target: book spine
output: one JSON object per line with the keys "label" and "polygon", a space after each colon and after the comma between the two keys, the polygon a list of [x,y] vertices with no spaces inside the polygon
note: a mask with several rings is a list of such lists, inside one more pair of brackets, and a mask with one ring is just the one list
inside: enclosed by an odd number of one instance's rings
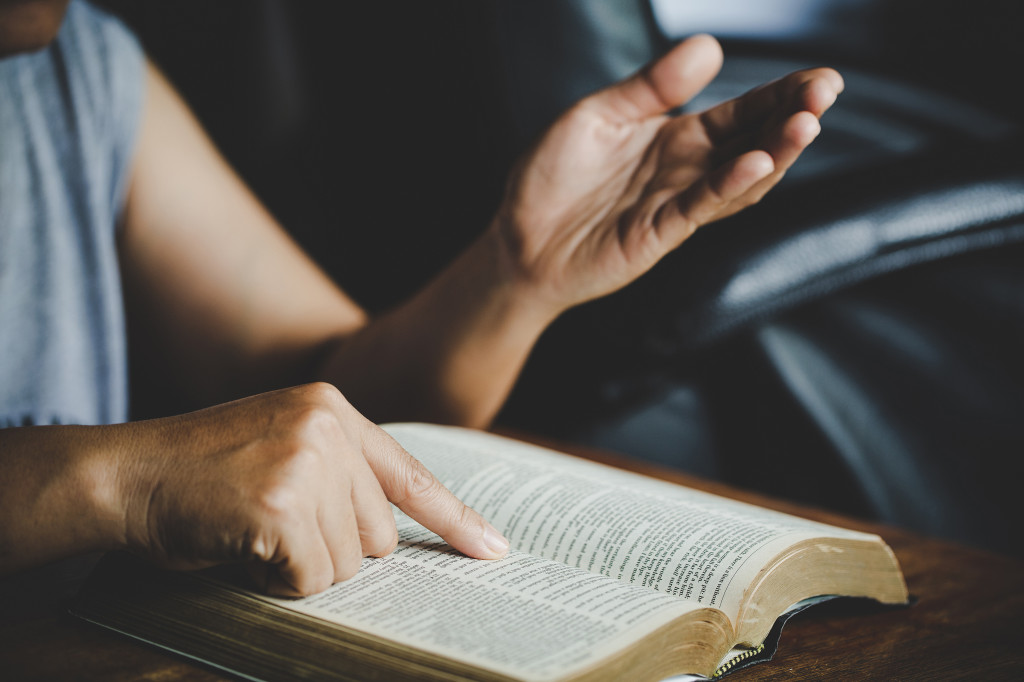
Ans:
{"label": "book spine", "polygon": [[747,650],[733,657],[717,669],[712,676],[711,680],[716,680],[729,673],[737,665],[761,653],[765,647],[763,643],[755,647]]}

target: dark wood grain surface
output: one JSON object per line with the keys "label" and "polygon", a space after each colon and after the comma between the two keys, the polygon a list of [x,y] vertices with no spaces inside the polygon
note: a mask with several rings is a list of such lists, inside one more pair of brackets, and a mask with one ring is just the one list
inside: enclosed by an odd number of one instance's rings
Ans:
{"label": "dark wood grain surface", "polygon": [[[611,455],[561,446],[574,453],[697,488],[838,525],[878,533],[890,544],[900,561],[915,603],[907,608],[888,608],[857,600],[839,600],[813,608],[794,617],[784,629],[775,659],[728,676],[736,681],[825,679],[936,680],[963,679],[1024,680],[1024,561],[917,535],[903,530],[857,520],[748,493]],[[0,580],[0,680],[218,680],[231,679],[222,673],[74,619],[66,613],[67,605],[97,557],[82,557]]]}

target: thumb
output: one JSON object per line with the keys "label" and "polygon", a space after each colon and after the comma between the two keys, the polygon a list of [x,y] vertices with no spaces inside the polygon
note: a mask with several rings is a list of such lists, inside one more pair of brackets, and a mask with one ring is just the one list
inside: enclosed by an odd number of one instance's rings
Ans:
{"label": "thumb", "polygon": [[711,82],[721,67],[723,57],[721,47],[713,37],[702,34],[691,37],[679,44],[662,57],[649,64],[631,77],[594,94],[587,100],[588,104],[610,119],[622,122],[638,120],[664,114],[688,101]]}
{"label": "thumb", "polygon": [[510,543],[477,512],[466,505],[444,486],[422,463],[407,452],[385,432],[375,428],[370,439],[364,439],[364,455],[388,499],[412,518],[439,535],[454,548],[473,558],[486,559],[499,559],[507,553]]}

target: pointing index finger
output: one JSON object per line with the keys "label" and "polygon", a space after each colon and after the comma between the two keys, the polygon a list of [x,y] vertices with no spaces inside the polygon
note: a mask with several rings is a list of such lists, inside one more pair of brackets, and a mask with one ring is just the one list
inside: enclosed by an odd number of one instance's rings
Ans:
{"label": "pointing index finger", "polygon": [[456,549],[471,557],[482,559],[498,559],[504,556],[510,547],[508,541],[478,513],[466,505],[450,491],[422,464],[379,428],[374,427],[368,438],[364,438],[364,454],[388,499],[412,518],[439,535]]}

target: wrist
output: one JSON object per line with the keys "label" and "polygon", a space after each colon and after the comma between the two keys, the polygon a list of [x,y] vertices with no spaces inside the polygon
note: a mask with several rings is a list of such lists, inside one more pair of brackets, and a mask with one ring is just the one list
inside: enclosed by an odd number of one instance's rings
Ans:
{"label": "wrist", "polygon": [[0,462],[6,477],[0,491],[0,574],[79,554],[125,547],[125,518],[117,442],[119,427],[63,426],[54,425],[0,429]]}
{"label": "wrist", "polygon": [[[360,410],[376,421],[418,420],[485,428],[500,408],[537,340],[560,311],[532,295],[530,288],[516,276],[494,231],[487,230],[409,301],[373,322],[360,336],[345,344],[331,360],[326,371]],[[366,358],[386,360],[383,371],[366,362]]]}
{"label": "wrist", "polygon": [[127,425],[84,427],[88,436],[81,440],[88,444],[85,452],[74,462],[75,479],[79,482],[79,495],[88,518],[93,519],[92,539],[93,549],[102,550],[122,549],[127,547],[126,539],[128,496],[125,483],[129,478],[125,465],[126,458],[121,441],[124,435],[118,432],[126,429]]}
{"label": "wrist", "polygon": [[537,277],[529,265],[525,247],[512,223],[513,219],[503,208],[493,219],[488,228],[472,247],[484,254],[473,259],[477,263],[487,263],[505,306],[519,316],[536,322],[542,331],[570,307],[551,293],[549,283]]}
{"label": "wrist", "polygon": [[87,455],[81,458],[78,468],[84,500],[95,522],[97,549],[139,549],[145,546],[148,531],[146,527],[150,493],[146,486],[152,477],[139,453],[151,450],[151,446],[140,442],[144,425],[153,422],[140,422],[88,428],[92,437],[87,440],[92,445]]}

